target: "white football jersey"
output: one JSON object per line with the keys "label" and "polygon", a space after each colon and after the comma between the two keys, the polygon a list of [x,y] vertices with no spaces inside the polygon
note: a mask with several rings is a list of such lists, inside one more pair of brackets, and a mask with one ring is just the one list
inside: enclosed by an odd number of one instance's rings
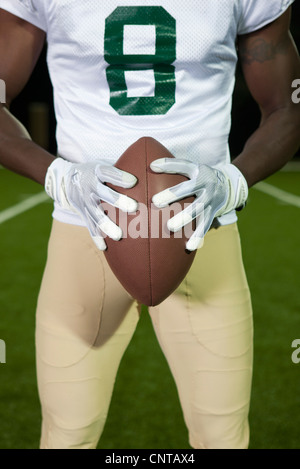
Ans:
{"label": "white football jersey", "polygon": [[[238,34],[245,34],[260,28],[278,18],[294,0],[169,0],[0,0],[0,7],[32,23],[46,32],[48,45],[47,60],[54,91],[54,99],[57,122],[57,142],[59,155],[73,162],[82,162],[105,158],[114,163],[128,146],[144,135],[154,137],[168,148],[174,156],[212,165],[230,161],[228,139],[231,123],[231,110],[237,58],[236,39]],[[54,217],[61,221],[82,224],[78,217],[66,213],[56,207]],[[223,217],[223,223],[233,223],[237,218],[233,213]]]}

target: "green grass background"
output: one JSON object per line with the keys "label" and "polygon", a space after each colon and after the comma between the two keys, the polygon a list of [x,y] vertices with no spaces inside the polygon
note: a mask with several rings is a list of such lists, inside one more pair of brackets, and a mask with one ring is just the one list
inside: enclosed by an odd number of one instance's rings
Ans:
{"label": "green grass background", "polygon": [[[255,190],[251,190],[248,206],[240,215],[239,224],[242,240],[244,259],[253,299],[255,331],[255,356],[252,399],[250,416],[252,449],[300,449],[300,416],[298,411],[300,403],[300,365],[291,363],[292,341],[300,337],[299,248],[299,208],[289,206]],[[35,305],[46,257],[47,242],[51,224],[52,203],[45,203],[5,223],[0,226],[0,339],[5,340],[7,348],[7,364],[0,364],[0,449],[38,449],[41,419],[36,384],[34,348]],[[121,364],[104,433],[99,444],[100,449],[189,449],[187,434],[178,400],[176,389],[165,360],[158,346],[146,309],[144,309],[138,328]],[[33,194],[41,191],[40,185],[2,169],[0,173],[0,212]],[[300,196],[300,173],[281,172],[269,178],[269,183]]]}

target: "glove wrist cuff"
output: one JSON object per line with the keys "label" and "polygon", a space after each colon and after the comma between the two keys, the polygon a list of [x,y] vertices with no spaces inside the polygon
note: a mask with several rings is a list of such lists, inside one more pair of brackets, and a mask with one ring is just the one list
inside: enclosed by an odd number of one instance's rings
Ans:
{"label": "glove wrist cuff", "polygon": [[240,210],[246,205],[247,200],[249,192],[248,185],[246,180],[244,176],[241,172],[235,165],[231,164],[227,164],[223,166],[222,170],[224,174],[227,178],[229,183],[230,189],[230,195],[228,203],[228,211],[235,209]]}
{"label": "glove wrist cuff", "polygon": [[59,157],[58,156],[51,164],[48,168],[45,179],[45,191],[53,200],[57,202],[62,206],[69,205],[66,195],[64,185],[64,177],[72,164]]}

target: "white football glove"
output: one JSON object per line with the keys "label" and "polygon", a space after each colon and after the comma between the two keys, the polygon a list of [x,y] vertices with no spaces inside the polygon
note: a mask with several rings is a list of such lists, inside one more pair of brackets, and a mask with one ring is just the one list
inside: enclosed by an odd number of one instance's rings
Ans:
{"label": "white football glove", "polygon": [[68,162],[61,158],[56,158],[49,167],[46,175],[45,184],[45,189],[48,195],[54,200],[63,208],[79,214],[89,230],[91,236],[97,247],[101,250],[106,250],[106,244],[101,233],[102,232],[114,240],[119,241],[122,237],[122,230],[105,214],[101,205],[101,201],[105,202],[126,212],[130,213],[136,211],[138,205],[136,201],[124,195],[118,193],[107,186],[103,183],[109,183],[124,188],[132,188],[138,180],[132,175],[116,168],[108,162],[101,160],[94,162],[82,164],[76,164]]}
{"label": "white football glove", "polygon": [[168,230],[175,232],[179,231],[185,226],[197,218],[197,223],[196,228],[186,245],[187,250],[193,251],[202,246],[204,237],[207,232],[210,228],[215,218],[225,214],[235,209],[240,209],[244,207],[246,203],[248,195],[248,186],[244,177],[237,167],[232,164],[224,164],[217,167],[212,167],[205,165],[199,165],[186,160],[167,158],[162,158],[154,161],[151,165],[151,169],[155,172],[160,173],[181,174],[191,179],[154,195],[152,200],[155,206],[159,208],[165,207],[169,204],[190,196],[195,196],[195,200],[186,208],[168,221]]}

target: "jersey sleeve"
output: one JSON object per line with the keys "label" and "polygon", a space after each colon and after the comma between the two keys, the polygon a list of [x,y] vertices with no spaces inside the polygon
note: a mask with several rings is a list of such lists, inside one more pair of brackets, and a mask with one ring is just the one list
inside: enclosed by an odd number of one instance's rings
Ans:
{"label": "jersey sleeve", "polygon": [[283,14],[294,1],[295,0],[241,0],[241,6],[239,22],[238,27],[238,34],[240,35],[250,33],[259,29],[275,20]]}
{"label": "jersey sleeve", "polygon": [[0,0],[0,8],[1,8],[19,17],[41,29],[46,32],[47,30],[47,24],[46,17],[44,9],[44,0]]}

